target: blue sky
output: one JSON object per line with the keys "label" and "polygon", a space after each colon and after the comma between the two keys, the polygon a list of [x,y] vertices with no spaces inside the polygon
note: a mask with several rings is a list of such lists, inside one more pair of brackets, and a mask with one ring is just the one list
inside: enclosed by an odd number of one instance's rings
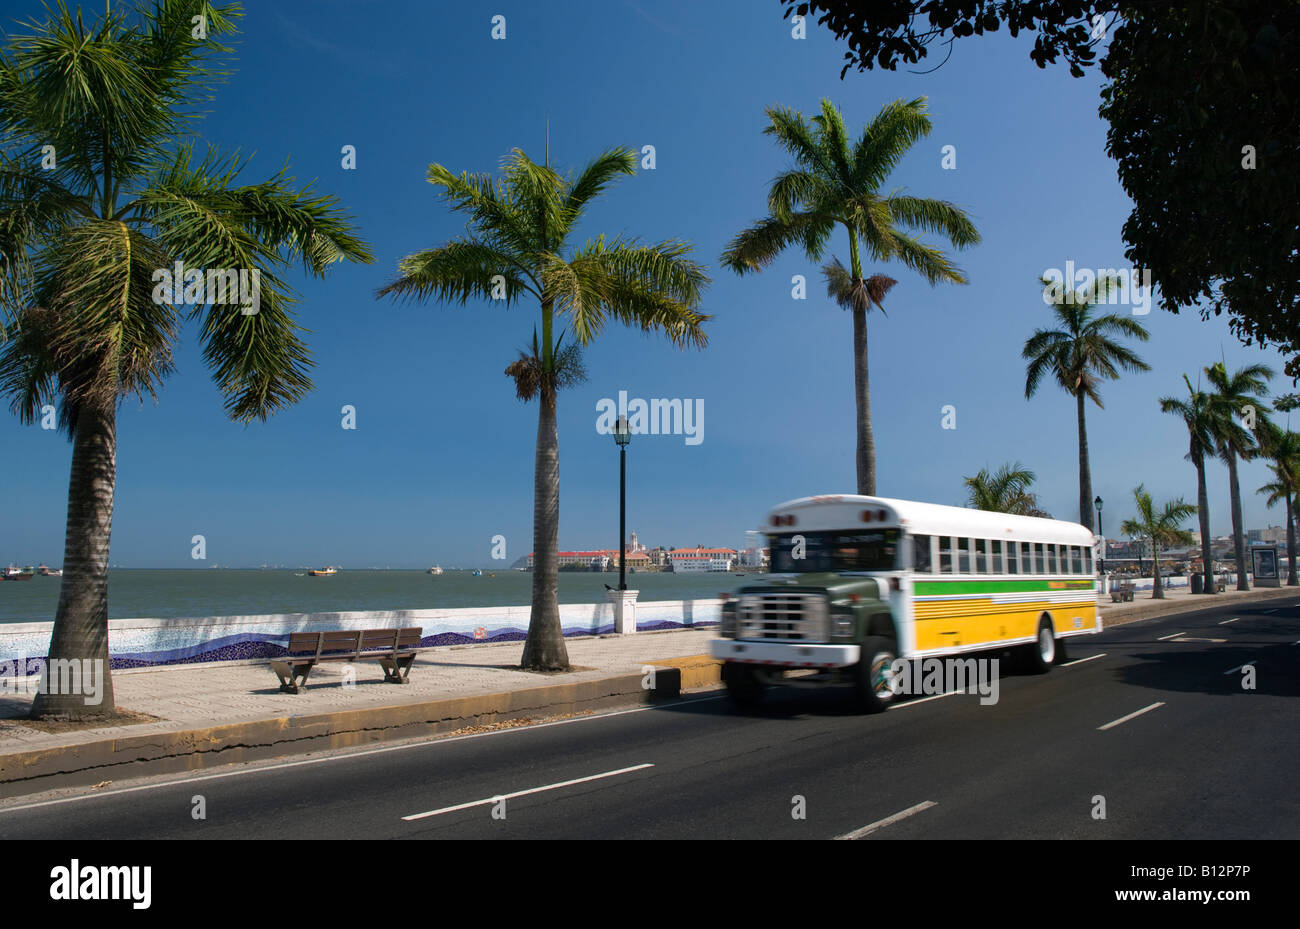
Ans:
{"label": "blue sky", "polygon": [[[788,162],[763,133],[765,107],[778,103],[810,113],[828,96],[858,130],[889,100],[927,96],[935,129],[898,166],[890,185],[963,205],[979,227],[984,243],[955,256],[971,283],[931,287],[898,264],[871,267],[900,281],[869,325],[871,381],[881,495],[955,504],[964,502],[963,476],[1016,459],[1037,472],[1040,501],[1058,518],[1078,519],[1074,400],[1050,384],[1026,402],[1021,346],[1035,328],[1051,323],[1036,280],[1049,267],[1123,267],[1121,227],[1130,207],[1104,150],[1106,125],[1097,115],[1099,74],[1071,80],[1065,67],[1040,70],[1028,59],[1033,38],[996,35],[960,41],[948,63],[932,74],[868,72],[839,78],[843,48],[818,26],[796,41],[777,1],[462,3],[252,0],[243,19],[236,71],[199,128],[205,141],[255,154],[245,176],[251,183],[280,169],[339,196],[376,254],[375,265],[337,266],[324,281],[299,279],[317,389],[295,408],[248,428],[228,422],[190,328],[158,404],[128,400],[121,408],[112,564],[133,567],[331,563],[354,567],[489,564],[493,535],[505,535],[509,562],[530,551],[536,405],[519,402],[503,370],[530,338],[538,309],[382,303],[374,297],[404,255],[463,234],[463,219],[447,211],[423,177],[431,161],[459,170],[492,171],[514,146],[540,160],[549,119],[552,164],[573,170],[610,145],[655,146],[657,167],[621,181],[591,209],[579,233],[689,239],[711,275],[707,350],[678,351],[661,338],[610,328],[586,351],[587,382],[560,395],[561,548],[613,547],[617,542],[618,461],[613,439],[596,433],[596,402],[619,394],[704,401],[704,441],[689,446],[682,436],[636,436],[628,452],[628,523],[648,545],[739,545],[773,503],[808,494],[851,491],[855,487],[851,318],[825,298],[819,269],[793,250],[761,274],[738,278],[717,263],[730,237],[763,214],[767,184]],[[1104,526],[1114,538],[1140,481],[1159,499],[1196,494],[1182,423],[1158,412],[1157,397],[1183,391],[1182,376],[1224,357],[1231,368],[1259,361],[1281,371],[1278,353],[1241,346],[1224,321],[1154,311],[1141,319],[1152,339],[1139,349],[1153,371],[1103,386],[1104,410],[1088,409],[1094,492],[1105,498]],[[70,447],[65,437],[0,417],[0,560],[61,562]],[[1282,523],[1253,490],[1268,479],[1263,463],[1240,468],[1247,528]],[[1230,531],[1226,467],[1209,466],[1212,532]],[[42,13],[39,2],[8,2],[5,25]],[[190,559],[192,535],[206,536],[207,562]],[[807,276],[808,299],[791,299],[794,274]],[[357,146],[357,170],[341,168],[342,146]],[[491,39],[492,15],[506,16],[507,39]],[[341,429],[343,405],[356,407],[356,430]],[[943,146],[956,146],[957,169],[942,169]],[[956,429],[940,428],[946,404],[956,406]],[[830,251],[848,262],[842,233]]]}

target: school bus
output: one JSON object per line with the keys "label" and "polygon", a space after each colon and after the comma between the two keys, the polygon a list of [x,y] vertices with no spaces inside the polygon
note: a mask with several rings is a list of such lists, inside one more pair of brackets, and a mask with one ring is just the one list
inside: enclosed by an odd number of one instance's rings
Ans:
{"label": "school bus", "polygon": [[889,498],[843,494],[805,497],[781,504],[770,511],[765,528],[771,550],[771,572],[764,583],[745,586],[723,603],[719,637],[710,644],[713,656],[723,661],[723,678],[734,701],[745,707],[758,702],[766,685],[780,682],[792,669],[818,669],[812,682],[853,683],[865,711],[883,711],[895,696],[890,674],[895,659],[942,657],[982,651],[1011,649],[1028,672],[1043,673],[1064,657],[1064,639],[1100,632],[1093,534],[1081,524]]}

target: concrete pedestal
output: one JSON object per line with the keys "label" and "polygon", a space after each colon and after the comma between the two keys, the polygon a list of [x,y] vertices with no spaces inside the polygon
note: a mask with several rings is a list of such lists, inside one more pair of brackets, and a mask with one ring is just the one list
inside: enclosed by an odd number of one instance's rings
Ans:
{"label": "concrete pedestal", "polygon": [[613,606],[614,618],[614,626],[616,634],[631,634],[636,632],[636,601],[640,590],[609,590],[606,597]]}

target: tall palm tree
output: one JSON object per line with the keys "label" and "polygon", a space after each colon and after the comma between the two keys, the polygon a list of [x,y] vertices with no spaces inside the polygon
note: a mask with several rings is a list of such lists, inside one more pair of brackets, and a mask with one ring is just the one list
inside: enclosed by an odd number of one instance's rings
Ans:
{"label": "tall palm tree", "polygon": [[861,245],[874,262],[897,260],[933,285],[941,281],[965,284],[967,279],[938,248],[926,244],[905,230],[943,235],[958,250],[979,243],[980,236],[966,213],[950,202],[911,196],[897,190],[882,195],[880,188],[909,149],[932,129],[925,98],[887,103],[853,143],[840,112],[829,100],[822,100],[820,113],[808,120],[801,113],[782,107],[767,108],[768,133],[797,163],[773,179],[768,196],[768,216],[736,235],[722,255],[722,264],[739,274],[762,270],[791,245],[801,246],[809,261],[821,261],[837,226],[847,233],[850,264],[847,269],[836,259],[823,267],[829,295],[852,314],[857,436],[856,463],[858,493],[871,495],[876,493],[876,452],[870,409],[866,315],[874,305],[883,311],[882,300],[897,281],[883,275],[863,276]]}
{"label": "tall palm tree", "polygon": [[[503,177],[453,172],[439,164],[430,165],[427,178],[451,209],[469,215],[468,236],[405,257],[399,264],[400,277],[380,291],[380,295],[467,303],[472,298],[500,300],[506,307],[530,298],[540,306],[541,337],[534,331],[532,348],[507,368],[520,399],[540,398],[534,479],[534,566],[530,622],[521,667],[532,670],[562,670],[570,666],[559,618],[557,594],[559,503],[558,441],[556,419],[558,390],[579,377],[577,347],[590,344],[610,321],[664,334],[676,347],[707,345],[703,324],[711,317],[698,311],[708,276],[690,257],[691,245],[674,240],[646,246],[622,237],[609,240],[601,236],[576,246],[570,240],[586,207],[620,176],[635,174],[636,154],[618,147],[598,156],[574,177],[563,177],[546,163],[537,164],[518,148],[503,162]],[[556,322],[566,322],[576,343],[562,349]]]}
{"label": "tall palm tree", "polygon": [[[0,247],[7,336],[0,344],[0,388],[24,423],[34,421],[44,403],[57,398],[72,448],[62,581],[49,650],[50,659],[102,661],[108,669],[107,614],[108,558],[115,489],[117,404],[128,395],[153,395],[172,368],[172,352],[184,321],[201,319],[198,335],[231,419],[241,422],[262,420],[310,391],[309,354],[291,310],[297,295],[280,275],[295,261],[317,277],[338,260],[373,260],[334,198],[295,187],[284,171],[251,186],[237,183],[246,161],[210,148],[199,158],[187,138],[214,82],[226,74],[213,60],[230,52],[215,39],[233,31],[237,8],[183,0],[158,0],[128,16],[113,10],[90,26],[61,4],[29,35],[13,36],[0,60]],[[190,269],[244,271],[246,283],[261,280],[255,303],[226,302],[185,288],[186,306],[178,305],[155,276],[179,263]],[[106,669],[103,702],[93,707],[75,694],[38,694],[31,715],[79,717],[114,713],[112,680]],[[206,18],[207,39],[194,38],[192,17]],[[43,146],[53,146],[55,166],[43,167]]]}
{"label": "tall palm tree", "polygon": [[[1027,400],[1033,396],[1045,375],[1050,374],[1062,389],[1075,398],[1078,435],[1080,523],[1091,530],[1093,498],[1087,435],[1085,401],[1090,399],[1102,409],[1098,386],[1102,379],[1118,379],[1120,368],[1129,371],[1145,371],[1151,369],[1136,353],[1112,337],[1123,336],[1146,341],[1150,336],[1141,325],[1130,317],[1118,314],[1094,315],[1094,310],[1109,299],[1116,282],[1115,278],[1101,278],[1090,287],[1073,292],[1051,306],[1058,328],[1036,330],[1023,346],[1022,357],[1028,361],[1025,394]],[[1041,278],[1045,286],[1052,284],[1047,278]]]}
{"label": "tall palm tree", "polygon": [[1036,474],[1017,463],[1002,465],[996,472],[990,473],[987,467],[982,469],[975,476],[963,478],[969,494],[967,505],[980,510],[1046,518],[1052,517],[1039,507],[1036,495],[1028,489],[1036,479]]}
{"label": "tall palm tree", "polygon": [[1157,511],[1151,497],[1141,484],[1134,491],[1137,517],[1125,521],[1121,526],[1121,533],[1150,540],[1154,566],[1153,599],[1163,599],[1164,595],[1159,560],[1159,554],[1162,547],[1178,544],[1188,544],[1191,540],[1191,533],[1180,528],[1181,523],[1196,512],[1196,507],[1186,504],[1182,498],[1166,503],[1161,511]]}
{"label": "tall palm tree", "polygon": [[1212,563],[1208,499],[1205,475],[1205,459],[1207,455],[1215,455],[1216,436],[1224,430],[1220,407],[1213,402],[1209,394],[1193,388],[1185,373],[1183,378],[1188,390],[1188,399],[1162,397],[1159,402],[1162,411],[1182,418],[1189,432],[1189,451],[1185,458],[1194,464],[1197,473],[1198,513],[1203,563],[1203,594],[1214,594],[1215,588],[1212,579]]}
{"label": "tall palm tree", "polygon": [[1300,492],[1300,434],[1272,426],[1259,434],[1263,453],[1271,459],[1269,466],[1275,479],[1259,488],[1257,493],[1268,494],[1267,504],[1270,508],[1280,501],[1284,502],[1286,511],[1287,549],[1289,564],[1287,586],[1297,586],[1296,547],[1296,528],[1297,496]]}
{"label": "tall palm tree", "polygon": [[1269,407],[1265,401],[1267,384],[1273,372],[1265,365],[1250,365],[1230,374],[1222,361],[1204,369],[1214,391],[1212,399],[1219,411],[1219,431],[1215,434],[1217,455],[1228,465],[1238,590],[1249,590],[1246,573],[1245,542],[1237,461],[1254,459],[1259,453],[1259,445],[1251,431],[1238,424],[1234,417],[1244,416],[1243,410],[1253,409],[1254,433],[1266,428]]}

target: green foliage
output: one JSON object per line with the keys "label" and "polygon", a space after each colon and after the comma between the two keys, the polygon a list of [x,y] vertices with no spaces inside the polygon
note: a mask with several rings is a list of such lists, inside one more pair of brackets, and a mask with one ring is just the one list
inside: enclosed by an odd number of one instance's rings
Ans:
{"label": "green foliage", "polygon": [[[1119,178],[1134,206],[1123,228],[1128,260],[1151,271],[1160,288],[1162,307],[1172,312],[1195,308],[1203,318],[1228,313],[1232,330],[1244,343],[1275,344],[1288,358],[1286,374],[1300,378],[1300,171],[1296,170],[1295,141],[1300,135],[1300,94],[1296,93],[1294,49],[1300,41],[1300,3],[1271,0],[1186,0],[1177,4],[1125,4],[1125,21],[1114,31],[1102,71],[1111,83],[1104,88],[1101,114],[1108,122],[1107,151],[1117,162]],[[1254,168],[1244,164],[1252,151]]]}
{"label": "green foliage", "polygon": [[636,159],[632,151],[618,148],[600,154],[574,177],[563,177],[547,165],[538,165],[517,148],[504,160],[501,176],[452,172],[438,163],[430,166],[427,177],[453,211],[468,215],[467,237],[407,256],[399,264],[399,277],[379,291],[380,296],[467,304],[470,299],[498,301],[510,307],[527,295],[540,302],[543,313],[542,339],[508,368],[522,399],[534,397],[545,382],[542,372],[552,372],[555,388],[572,382],[581,365],[574,345],[566,357],[557,353],[558,341],[551,340],[552,313],[566,319],[579,346],[589,345],[611,321],[665,335],[674,345],[704,347],[708,340],[702,324],[711,317],[698,311],[708,279],[703,267],[690,259],[691,245],[675,240],[646,245],[631,239],[596,237],[575,248],[568,241],[586,206],[619,176],[634,174]]}
{"label": "green foliage", "polygon": [[1197,508],[1184,502],[1182,498],[1166,503],[1158,510],[1149,493],[1144,490],[1144,485],[1140,484],[1134,491],[1137,516],[1123,521],[1120,530],[1123,534],[1151,540],[1156,554],[1162,548],[1174,545],[1184,545],[1192,543],[1193,537],[1191,532],[1180,528],[1181,523],[1196,514]]}
{"label": "green foliage", "polygon": [[[1073,396],[1084,395],[1103,407],[1097,388],[1102,379],[1119,379],[1119,369],[1130,371],[1147,371],[1149,367],[1137,354],[1113,338],[1119,335],[1148,341],[1149,335],[1143,326],[1130,317],[1118,314],[1094,315],[1094,309],[1108,299],[1109,289],[1117,285],[1114,278],[1103,278],[1091,288],[1075,292],[1070,300],[1062,299],[1051,306],[1059,329],[1038,329],[1025,343],[1021,355],[1028,362],[1025,393],[1026,399],[1032,397],[1046,374],[1052,376],[1061,388]],[[1045,278],[1041,278],[1045,286],[1051,283]]]}
{"label": "green foliage", "polygon": [[1038,506],[1037,496],[1028,490],[1036,478],[1036,474],[1017,463],[1002,465],[996,472],[990,473],[987,467],[982,469],[975,476],[963,478],[968,492],[967,506],[984,511],[1048,518],[1053,518]]}
{"label": "green foliage", "polygon": [[[958,249],[979,243],[980,236],[967,215],[951,202],[907,196],[897,190],[883,195],[878,190],[913,144],[932,130],[924,97],[908,101],[897,100],[884,106],[853,143],[839,111],[829,100],[822,100],[820,112],[810,120],[798,112],[779,106],[767,109],[769,125],[764,129],[797,164],[774,179],[768,194],[768,216],[736,235],[722,254],[722,264],[739,274],[761,270],[792,244],[800,246],[810,261],[820,261],[837,224],[849,231],[853,278],[862,279],[857,253],[859,240],[873,261],[898,260],[932,284],[942,281],[966,283],[965,277],[939,249],[923,243],[908,231],[942,234]],[[834,270],[839,261],[824,269],[835,296]]]}
{"label": "green foliage", "polygon": [[1014,38],[1021,31],[1038,31],[1030,57],[1040,68],[1063,57],[1076,78],[1093,62],[1100,37],[1093,34],[1092,21],[1095,15],[1112,13],[1120,4],[1111,0],[1088,2],[1081,0],[916,0],[912,2],[862,2],[858,0],[779,0],[786,7],[785,15],[813,16],[849,45],[841,78],[850,68],[896,70],[899,62],[915,64],[928,55],[928,46],[938,39],[950,49],[954,39],[998,31],[1003,23]]}
{"label": "green foliage", "polygon": [[[34,419],[43,403],[59,398],[64,425],[74,428],[79,408],[102,407],[130,394],[153,396],[172,367],[172,348],[185,320],[201,317],[202,351],[233,420],[260,420],[302,397],[311,387],[309,355],[291,311],[298,297],[281,275],[293,260],[318,277],[334,262],[373,260],[334,198],[295,185],[285,169],[262,183],[240,184],[246,160],[208,147],[201,160],[194,155],[194,124],[224,76],[229,49],[217,40],[234,32],[241,8],[180,0],[160,0],[128,14],[121,5],[90,25],[60,1],[46,22],[30,22],[28,34],[10,36],[0,62],[0,316],[7,337],[0,341],[0,387],[24,422]],[[178,260],[188,269],[240,269],[260,275],[259,312],[247,314],[235,303],[181,307],[154,299],[154,270],[172,269]],[[205,17],[207,39],[194,37],[194,16]],[[45,145],[54,146],[55,168],[42,167]]]}

